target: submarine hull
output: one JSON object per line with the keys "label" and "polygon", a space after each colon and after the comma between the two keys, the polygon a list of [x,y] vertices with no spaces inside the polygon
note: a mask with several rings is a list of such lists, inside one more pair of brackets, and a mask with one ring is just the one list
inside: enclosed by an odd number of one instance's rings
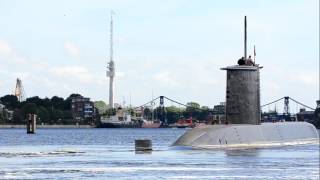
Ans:
{"label": "submarine hull", "polygon": [[280,122],[276,123],[262,123],[261,125],[243,124],[217,125],[208,125],[195,128],[188,131],[177,140],[172,146],[187,146],[200,149],[210,149],[233,148],[259,148],[277,146],[292,145],[314,143],[319,143],[319,137],[318,133],[316,129],[312,124],[305,122]]}

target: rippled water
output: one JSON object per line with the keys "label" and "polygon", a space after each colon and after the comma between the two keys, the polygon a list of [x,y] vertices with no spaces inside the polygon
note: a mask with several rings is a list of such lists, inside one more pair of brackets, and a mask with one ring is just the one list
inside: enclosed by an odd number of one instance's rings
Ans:
{"label": "rippled water", "polygon": [[[169,146],[186,130],[180,129],[38,129],[35,135],[26,134],[26,129],[0,129],[0,179],[107,179],[319,179],[319,144],[281,147],[282,148],[235,150],[218,150],[210,151],[181,148],[173,148]],[[152,140],[154,151],[148,154],[136,154],[134,150],[134,139],[148,138]]]}

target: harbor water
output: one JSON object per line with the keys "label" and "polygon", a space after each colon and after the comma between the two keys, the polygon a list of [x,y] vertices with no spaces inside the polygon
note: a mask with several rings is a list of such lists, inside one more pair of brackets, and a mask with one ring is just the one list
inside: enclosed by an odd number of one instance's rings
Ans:
{"label": "harbor water", "polygon": [[[262,149],[220,150],[195,150],[187,148],[179,148],[170,146],[176,139],[186,131],[185,129],[37,129],[36,134],[26,134],[26,129],[0,129],[0,179],[140,179],[246,179],[319,179],[319,144],[313,144]],[[134,139],[152,139],[153,151],[148,153],[135,153]]]}

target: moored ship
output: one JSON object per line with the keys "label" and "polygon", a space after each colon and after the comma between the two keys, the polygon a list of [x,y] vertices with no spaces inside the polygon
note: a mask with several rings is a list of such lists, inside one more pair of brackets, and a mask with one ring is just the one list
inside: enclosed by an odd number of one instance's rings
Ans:
{"label": "moored ship", "polygon": [[129,119],[124,120],[120,120],[119,117],[115,116],[111,116],[111,117],[101,119],[101,124],[97,127],[104,128],[140,128],[141,126],[141,122],[132,120],[128,117],[127,118]]}
{"label": "moored ship", "polygon": [[193,122],[192,117],[188,119],[179,119],[176,123],[169,125],[169,127],[184,128],[190,128],[194,127],[194,123]]}
{"label": "moored ship", "polygon": [[124,111],[123,109],[119,108],[116,113],[117,114],[112,116],[106,117],[102,117],[100,121],[101,121],[101,124],[97,127],[104,128],[140,128],[142,124],[142,121],[137,119],[132,119],[130,114]]}

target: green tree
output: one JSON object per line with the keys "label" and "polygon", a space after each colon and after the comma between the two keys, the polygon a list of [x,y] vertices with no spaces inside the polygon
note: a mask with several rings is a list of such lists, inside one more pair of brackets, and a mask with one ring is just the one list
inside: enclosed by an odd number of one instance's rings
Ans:
{"label": "green tree", "polygon": [[189,108],[200,109],[200,105],[198,103],[194,102],[189,102],[185,105],[189,106],[186,108]]}
{"label": "green tree", "polygon": [[63,98],[57,96],[53,96],[51,99],[51,103],[54,108],[57,109],[63,110],[64,108],[65,103]]}
{"label": "green tree", "polygon": [[174,123],[180,118],[181,110],[175,106],[169,106],[171,107],[166,107],[166,114],[167,120],[169,124]]}
{"label": "green tree", "polygon": [[63,117],[63,111],[58,109],[53,109],[50,113],[50,124],[61,124]]}
{"label": "green tree", "polygon": [[37,105],[34,103],[29,103],[25,104],[22,108],[23,116],[26,117],[26,114],[37,114]]}
{"label": "green tree", "polygon": [[13,113],[13,117],[12,122],[14,124],[22,124],[26,123],[26,121],[21,110],[19,109],[15,109]]}
{"label": "green tree", "polygon": [[189,102],[188,104],[187,102],[187,107],[185,113],[184,113],[186,117],[193,117],[195,119],[199,119],[200,111],[201,111],[200,109],[200,105],[198,103],[194,102]]}
{"label": "green tree", "polygon": [[94,107],[98,109],[99,114],[102,114],[106,112],[107,108],[107,106],[105,102],[103,101],[95,101],[94,103]]}
{"label": "green tree", "polygon": [[26,103],[33,103],[37,105],[41,105],[42,101],[42,99],[41,99],[37,96],[33,96],[35,97],[31,97],[26,99]]}
{"label": "green tree", "polygon": [[41,106],[39,107],[38,108],[38,118],[41,120],[37,123],[43,123],[41,122],[45,123],[49,123],[50,118],[50,114],[49,112],[45,107]]}
{"label": "green tree", "polygon": [[72,119],[71,120],[73,119],[72,112],[70,110],[67,110],[63,111],[63,119],[70,119],[68,120]]}
{"label": "green tree", "polygon": [[20,104],[17,97],[13,95],[6,95],[2,97],[1,96],[0,100],[2,103],[3,104],[4,104],[6,108],[10,110],[14,110],[14,109],[18,108],[19,104]]}
{"label": "green tree", "polygon": [[0,116],[0,122],[1,124],[5,122],[5,118],[3,113],[1,111]]}
{"label": "green tree", "polygon": [[44,97],[46,98],[42,99],[41,104],[38,104],[46,108],[47,110],[52,107],[51,101],[48,97]]}

